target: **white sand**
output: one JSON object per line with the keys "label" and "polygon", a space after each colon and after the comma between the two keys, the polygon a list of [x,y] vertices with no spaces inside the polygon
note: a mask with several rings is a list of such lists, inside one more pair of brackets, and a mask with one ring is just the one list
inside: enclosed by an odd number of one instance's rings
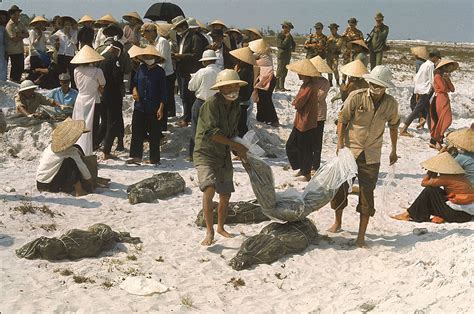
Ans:
{"label": "white sand", "polygon": [[[384,188],[384,178],[393,170],[388,166],[389,138],[386,130],[379,184],[375,193],[377,213],[370,223],[368,230],[369,249],[356,249],[349,243],[357,235],[359,215],[354,211],[358,199],[351,195],[344,217],[343,232],[326,236],[325,229],[332,224],[333,211],[327,206],[309,216],[321,232],[320,242],[300,254],[285,257],[271,265],[258,265],[238,273],[226,264],[236,253],[245,238],[258,233],[267,223],[228,226],[228,231],[238,235],[235,239],[224,239],[218,235],[216,245],[206,248],[199,245],[206,231],[195,226],[194,221],[200,209],[201,195],[196,182],[196,173],[191,164],[185,161],[187,145],[186,130],[175,130],[170,143],[163,149],[162,166],[127,166],[121,161],[108,161],[100,164],[100,175],[113,179],[110,189],[102,189],[96,194],[75,198],[65,194],[39,193],[35,187],[35,172],[40,152],[49,141],[50,126],[44,124],[35,131],[14,130],[6,134],[9,142],[17,146],[20,158],[10,158],[4,146],[0,151],[0,186],[14,187],[16,192],[8,193],[0,190],[0,240],[0,311],[7,313],[40,311],[123,312],[139,311],[262,312],[364,312],[372,310],[379,312],[469,312],[473,303],[474,267],[473,222],[462,224],[420,224],[392,221],[387,215],[400,212],[410,204],[421,190],[420,183],[423,171],[418,164],[436,153],[427,147],[428,133],[414,130],[415,138],[400,138],[398,148],[400,158],[395,168],[395,180]],[[127,231],[143,240],[143,246],[121,245],[97,258],[89,258],[74,262],[54,262],[20,259],[15,256],[15,249],[39,236],[57,236],[71,228],[85,228],[97,222],[108,223],[114,230]],[[274,129],[256,123],[257,134],[264,137],[264,147],[278,154],[278,159],[267,159],[273,168],[279,192],[291,186],[302,190],[305,184],[294,180],[292,171],[283,170],[288,163],[285,157],[284,144],[291,130],[295,110],[289,105],[300,84],[296,76],[290,72],[287,83],[289,93],[275,93],[274,97],[282,128]],[[162,171],[179,171],[187,183],[185,194],[153,204],[129,205],[126,196],[127,185]],[[451,95],[455,121],[452,128],[467,127],[473,121],[472,63],[461,64],[461,68],[470,70],[455,73],[453,81],[457,91]],[[398,87],[390,91],[400,102],[402,116],[407,115],[413,68],[397,64],[392,51],[389,57]],[[149,277],[171,289],[167,292],[150,296],[131,295],[118,287],[127,276]],[[335,128],[333,124],[340,102],[330,106],[325,131],[323,160],[328,160],[335,155]],[[234,163],[236,192],[231,200],[248,200],[254,197],[246,174],[240,163]],[[54,218],[42,213],[23,215],[10,209],[19,205],[24,195],[36,205],[45,205],[58,214]],[[71,270],[76,275],[90,278],[93,282],[79,284],[70,276],[62,276],[60,270]],[[421,236],[412,235],[414,227],[426,227],[429,233]],[[246,285],[237,289],[229,282],[233,277],[242,279]],[[42,228],[54,223],[57,230],[47,231]],[[336,92],[332,88],[328,100]]]}

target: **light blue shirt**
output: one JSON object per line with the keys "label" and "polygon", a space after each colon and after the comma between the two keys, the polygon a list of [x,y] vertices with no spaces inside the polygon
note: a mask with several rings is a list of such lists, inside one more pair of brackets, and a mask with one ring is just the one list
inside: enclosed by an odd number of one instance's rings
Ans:
{"label": "light blue shirt", "polygon": [[52,90],[51,90],[47,96],[47,97],[52,99],[57,103],[61,105],[64,105],[72,107],[70,108],[66,108],[62,110],[58,107],[54,107],[54,108],[57,113],[64,114],[71,114],[78,94],[78,91],[74,89],[70,88],[68,92],[65,95],[61,87],[58,87]]}
{"label": "light blue shirt", "polygon": [[454,158],[461,166],[464,170],[466,174],[467,179],[468,178],[472,185],[474,185],[474,153],[459,151],[457,156]]}

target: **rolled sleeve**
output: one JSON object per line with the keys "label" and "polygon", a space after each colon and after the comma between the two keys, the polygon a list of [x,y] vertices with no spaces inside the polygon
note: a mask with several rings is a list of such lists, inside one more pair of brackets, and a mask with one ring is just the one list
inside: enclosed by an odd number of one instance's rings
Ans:
{"label": "rolled sleeve", "polygon": [[343,107],[338,116],[338,121],[344,124],[348,124],[351,120],[353,116],[354,109],[353,108],[355,103],[356,102],[352,101],[353,97],[354,97],[352,93],[351,93],[346,100],[343,105]]}
{"label": "rolled sleeve", "polygon": [[400,119],[398,107],[398,103],[395,101],[394,100],[392,112],[388,120],[387,124],[390,129],[398,129],[400,123]]}
{"label": "rolled sleeve", "polygon": [[205,102],[201,108],[199,115],[199,119],[202,124],[204,132],[204,136],[209,138],[215,135],[219,134],[223,135],[222,130],[218,126],[219,119],[218,115],[218,111],[213,102]]}

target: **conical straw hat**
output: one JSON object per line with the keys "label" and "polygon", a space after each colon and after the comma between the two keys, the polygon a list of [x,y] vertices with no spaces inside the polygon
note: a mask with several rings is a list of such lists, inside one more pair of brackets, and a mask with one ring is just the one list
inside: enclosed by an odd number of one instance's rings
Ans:
{"label": "conical straw hat", "polygon": [[147,45],[145,48],[141,48],[135,53],[135,57],[141,56],[144,55],[149,55],[154,56],[157,60],[158,63],[162,63],[165,59],[161,56],[155,46],[151,45]]}
{"label": "conical straw hat", "polygon": [[28,24],[31,26],[32,26],[37,23],[49,23],[48,20],[47,20],[42,16],[37,16]]}
{"label": "conical straw hat", "polygon": [[74,57],[71,61],[70,63],[75,64],[86,64],[98,62],[104,60],[105,58],[88,45],[84,45],[81,49]]}
{"label": "conical straw hat", "polygon": [[137,20],[142,24],[143,24],[143,21],[140,16],[137,12],[132,12],[124,14],[122,18],[127,21],[128,21],[132,18],[136,19]]}
{"label": "conical straw hat", "polygon": [[447,139],[448,143],[459,149],[461,149],[468,152],[474,153],[474,123],[473,123],[470,128],[467,128],[451,132],[447,135]]}
{"label": "conical straw hat", "polygon": [[349,44],[353,44],[358,45],[362,47],[368,51],[369,51],[369,49],[364,40],[358,39],[360,40],[355,40],[350,42]]}
{"label": "conical straw hat", "polygon": [[289,65],[286,66],[288,70],[295,72],[295,73],[311,77],[318,77],[322,75],[320,73],[310,60],[306,59],[303,59],[289,64]]}
{"label": "conical straw hat", "polygon": [[78,22],[78,24],[80,24],[88,22],[95,22],[94,18],[88,15],[84,15]]}
{"label": "conical straw hat", "polygon": [[248,46],[254,53],[265,54],[267,53],[270,48],[270,47],[266,42],[264,39],[256,39],[258,40],[251,41]]}
{"label": "conical straw hat", "polygon": [[345,65],[340,68],[340,72],[346,75],[353,77],[357,77],[362,78],[363,76],[364,75],[369,73],[368,69],[366,67],[361,60],[357,59]]}
{"label": "conical straw hat", "polygon": [[451,72],[457,70],[459,68],[459,64],[456,62],[452,60],[446,59],[441,59],[436,67],[436,69],[438,69],[449,64],[454,68],[449,72]]}
{"label": "conical straw hat", "polygon": [[311,62],[316,68],[320,73],[333,73],[333,71],[329,66],[324,59],[322,59],[319,55],[315,57],[310,59]]}
{"label": "conical straw hat", "polygon": [[416,46],[418,47],[413,47],[410,49],[412,54],[415,56],[424,60],[428,60],[429,58],[429,53],[426,47],[424,46]]}
{"label": "conical straw hat", "polygon": [[160,36],[167,37],[168,37],[173,26],[172,24],[164,23],[157,23],[156,26],[158,32]]}
{"label": "conical straw hat", "polygon": [[443,152],[421,163],[422,167],[430,171],[442,174],[464,174],[465,172],[456,160],[447,152]]}
{"label": "conical straw hat", "polygon": [[252,33],[256,35],[261,38],[263,37],[259,30],[255,28],[249,28],[244,30]]}
{"label": "conical straw hat", "polygon": [[252,51],[251,51],[249,47],[244,47],[242,48],[241,48],[230,51],[230,54],[236,58],[240,60],[249,64],[255,65],[256,63],[256,61]]}
{"label": "conical straw hat", "polygon": [[138,47],[140,46],[132,45],[128,51],[128,53],[130,57],[131,58],[135,58],[139,52],[140,52],[142,48]]}
{"label": "conical straw hat", "polygon": [[67,119],[57,125],[57,126],[52,133],[52,143],[51,148],[54,153],[58,153],[66,150],[74,145],[83,133],[90,132],[86,129],[86,125],[84,120],[73,120],[67,117]]}
{"label": "conical straw hat", "polygon": [[112,15],[108,14],[106,14],[97,20],[97,23],[103,23],[107,24],[112,23],[117,24],[118,22]]}

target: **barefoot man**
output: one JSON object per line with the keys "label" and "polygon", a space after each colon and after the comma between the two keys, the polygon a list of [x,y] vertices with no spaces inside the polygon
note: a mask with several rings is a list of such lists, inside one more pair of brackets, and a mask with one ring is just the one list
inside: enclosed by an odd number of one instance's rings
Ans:
{"label": "barefoot man", "polygon": [[207,99],[200,109],[195,138],[195,145],[193,159],[198,175],[199,186],[203,194],[202,206],[207,227],[206,237],[201,244],[208,246],[214,242],[213,213],[213,198],[216,192],[219,194],[218,215],[218,221],[217,232],[228,239],[233,236],[223,229],[227,213],[227,209],[231,195],[234,191],[232,162],[230,152],[234,151],[242,159],[246,158],[247,147],[231,140],[239,134],[237,129],[240,113],[240,108],[238,99],[240,87],[248,84],[240,79],[236,71],[227,69],[218,73],[215,85],[210,89],[220,91]]}
{"label": "barefoot man", "polygon": [[[360,89],[353,92],[347,98],[339,115],[338,128],[338,149],[349,147],[356,159],[358,168],[359,194],[359,202],[357,206],[357,211],[360,215],[359,233],[355,244],[359,247],[365,247],[365,235],[370,216],[375,215],[374,200],[374,190],[377,183],[380,164],[383,134],[385,130],[385,124],[389,125],[392,148],[389,159],[392,166],[398,159],[396,151],[398,133],[397,129],[399,124],[398,103],[393,97],[385,93],[386,88],[395,87],[391,81],[392,74],[388,67],[381,65],[374,67],[370,74],[365,74],[364,78],[369,84],[369,88]],[[327,231],[334,232],[341,230],[343,209],[347,206],[348,186],[346,182],[338,191],[331,203],[331,207],[335,210],[335,224]]]}

